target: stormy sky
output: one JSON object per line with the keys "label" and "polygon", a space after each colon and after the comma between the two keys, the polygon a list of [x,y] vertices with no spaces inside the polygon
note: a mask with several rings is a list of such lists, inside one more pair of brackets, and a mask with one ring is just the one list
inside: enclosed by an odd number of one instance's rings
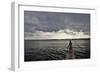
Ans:
{"label": "stormy sky", "polygon": [[61,39],[76,38],[89,38],[90,36],[90,14],[86,14],[74,13],[69,13],[53,12],[47,12],[31,11],[24,11],[24,35],[25,39]]}

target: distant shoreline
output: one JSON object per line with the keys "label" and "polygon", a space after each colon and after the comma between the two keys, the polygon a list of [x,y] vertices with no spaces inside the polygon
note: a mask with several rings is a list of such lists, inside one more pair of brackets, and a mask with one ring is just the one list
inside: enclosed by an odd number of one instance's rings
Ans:
{"label": "distant shoreline", "polygon": [[26,42],[27,40],[34,41],[54,41],[67,40],[90,40],[90,38],[74,38],[72,39],[24,39]]}

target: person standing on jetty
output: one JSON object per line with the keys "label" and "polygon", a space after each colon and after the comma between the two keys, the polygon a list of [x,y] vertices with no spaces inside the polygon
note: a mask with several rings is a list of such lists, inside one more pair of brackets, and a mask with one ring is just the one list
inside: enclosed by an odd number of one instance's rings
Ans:
{"label": "person standing on jetty", "polygon": [[69,54],[68,59],[73,59],[74,57],[74,52],[72,46],[72,42],[73,41],[69,40],[68,51]]}
{"label": "person standing on jetty", "polygon": [[69,51],[72,51],[72,43],[70,39],[69,42]]}

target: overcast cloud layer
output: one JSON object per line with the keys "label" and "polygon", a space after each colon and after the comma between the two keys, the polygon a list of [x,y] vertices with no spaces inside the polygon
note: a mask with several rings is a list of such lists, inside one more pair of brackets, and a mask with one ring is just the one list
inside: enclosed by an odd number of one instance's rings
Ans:
{"label": "overcast cloud layer", "polygon": [[51,12],[44,12],[28,11],[24,11],[24,31],[25,39],[62,39],[77,38],[89,38],[90,36],[90,15],[88,14],[81,14],[77,13],[79,14],[73,13],[67,13]]}

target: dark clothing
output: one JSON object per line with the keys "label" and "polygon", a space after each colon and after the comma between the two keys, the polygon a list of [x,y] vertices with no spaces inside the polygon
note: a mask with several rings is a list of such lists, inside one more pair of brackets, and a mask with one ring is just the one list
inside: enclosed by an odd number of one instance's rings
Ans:
{"label": "dark clothing", "polygon": [[69,51],[69,57],[67,58],[72,59],[74,58],[74,52],[72,47],[72,43],[70,39],[69,41],[68,49]]}
{"label": "dark clothing", "polygon": [[69,50],[72,50],[72,43],[70,39],[69,46]]}

